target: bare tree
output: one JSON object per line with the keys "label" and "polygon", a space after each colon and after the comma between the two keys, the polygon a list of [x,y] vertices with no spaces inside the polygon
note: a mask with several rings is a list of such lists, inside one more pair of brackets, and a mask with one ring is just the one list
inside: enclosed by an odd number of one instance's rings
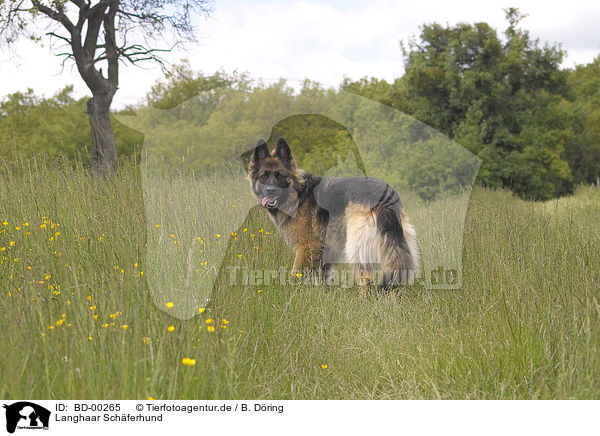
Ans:
{"label": "bare tree", "polygon": [[[166,38],[172,40],[173,44],[194,40],[193,18],[197,15],[208,15],[207,0],[0,0],[0,34],[9,46],[20,37],[27,37],[39,41],[45,36],[60,41],[64,51],[55,54],[63,57],[63,65],[68,61],[74,61],[79,73],[93,95],[87,105],[92,141],[90,165],[93,172],[101,173],[113,171],[118,166],[116,141],[109,117],[110,106],[119,84],[119,63],[137,64],[146,61],[152,61],[164,65],[160,53],[171,50],[174,46],[158,48],[158,44],[165,44]],[[42,32],[43,20],[49,26]]]}

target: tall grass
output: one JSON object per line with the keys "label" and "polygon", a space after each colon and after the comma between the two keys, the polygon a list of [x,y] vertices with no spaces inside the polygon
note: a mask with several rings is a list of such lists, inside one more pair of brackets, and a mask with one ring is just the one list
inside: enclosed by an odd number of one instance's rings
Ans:
{"label": "tall grass", "polygon": [[[147,245],[152,235],[144,206],[140,176],[134,168],[125,168],[108,180],[94,181],[81,167],[59,164],[52,167],[34,160],[5,164],[0,172],[0,251],[0,398],[165,398],[182,399],[251,398],[302,399],[504,398],[598,398],[600,391],[600,191],[582,187],[575,196],[542,203],[523,202],[506,192],[475,188],[469,205],[464,244],[462,290],[447,291],[405,290],[401,295],[372,296],[362,300],[357,290],[295,284],[259,287],[230,285],[222,267],[206,311],[184,322],[155,298],[147,283]],[[234,237],[223,233],[226,264],[243,263],[250,268],[275,269],[292,264],[292,254],[262,214],[254,210]],[[202,207],[208,220],[219,223],[222,204]],[[182,358],[195,359],[195,365],[182,365]]]}

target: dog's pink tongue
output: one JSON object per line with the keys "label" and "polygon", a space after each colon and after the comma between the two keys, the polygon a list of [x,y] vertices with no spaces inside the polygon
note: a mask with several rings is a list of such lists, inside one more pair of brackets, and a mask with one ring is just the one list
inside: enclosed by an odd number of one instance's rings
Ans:
{"label": "dog's pink tongue", "polygon": [[262,206],[265,207],[269,204],[267,203],[272,203],[276,201],[276,197],[272,197],[264,196],[262,200]]}

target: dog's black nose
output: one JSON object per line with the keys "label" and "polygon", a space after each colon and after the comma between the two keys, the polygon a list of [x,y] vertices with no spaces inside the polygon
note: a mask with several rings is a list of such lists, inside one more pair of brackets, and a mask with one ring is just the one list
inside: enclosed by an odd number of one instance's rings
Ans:
{"label": "dog's black nose", "polygon": [[274,187],[270,187],[270,186],[265,188],[265,194],[268,196],[275,196],[277,193],[277,189]]}

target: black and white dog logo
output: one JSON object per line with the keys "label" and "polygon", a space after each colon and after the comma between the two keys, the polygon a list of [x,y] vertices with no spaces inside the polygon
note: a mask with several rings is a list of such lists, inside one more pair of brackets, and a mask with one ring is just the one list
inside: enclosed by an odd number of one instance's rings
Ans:
{"label": "black and white dog logo", "polygon": [[23,402],[17,402],[10,405],[2,405],[6,410],[6,428],[9,433],[14,433],[17,428],[22,429],[48,429],[51,412],[43,407],[31,402],[21,401]]}

